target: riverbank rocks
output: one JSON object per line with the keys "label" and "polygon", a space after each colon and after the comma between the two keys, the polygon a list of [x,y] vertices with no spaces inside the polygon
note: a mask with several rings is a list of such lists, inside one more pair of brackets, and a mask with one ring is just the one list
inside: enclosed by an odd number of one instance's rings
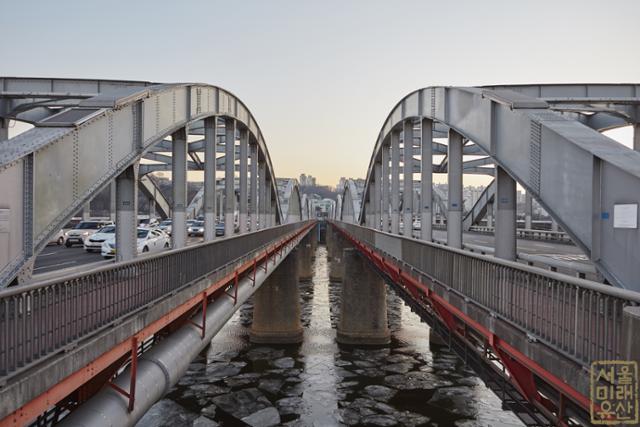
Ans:
{"label": "riverbank rocks", "polygon": [[383,402],[387,402],[396,395],[396,390],[391,389],[391,388],[379,385],[369,385],[364,388],[364,392],[370,397],[375,400]]}

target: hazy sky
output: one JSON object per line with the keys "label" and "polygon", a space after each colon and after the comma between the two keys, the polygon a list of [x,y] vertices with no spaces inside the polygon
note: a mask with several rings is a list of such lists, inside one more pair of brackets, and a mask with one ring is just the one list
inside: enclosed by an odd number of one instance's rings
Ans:
{"label": "hazy sky", "polygon": [[303,172],[317,176],[320,183],[334,185],[340,176],[364,177],[376,136],[391,107],[409,91],[429,85],[463,85],[568,82],[640,82],[640,56],[637,49],[640,38],[640,0],[577,1],[477,1],[203,1],[24,1],[5,2],[0,18],[0,75],[136,79],[169,82],[204,82],[222,86],[238,95],[249,106],[264,132],[277,177],[296,176]]}

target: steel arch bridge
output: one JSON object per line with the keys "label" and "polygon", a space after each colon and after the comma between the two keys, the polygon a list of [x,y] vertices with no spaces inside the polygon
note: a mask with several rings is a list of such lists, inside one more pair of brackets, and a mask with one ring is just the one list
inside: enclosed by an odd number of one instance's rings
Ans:
{"label": "steel arch bridge", "polygon": [[[213,166],[206,170],[205,163],[215,163],[215,169],[235,178],[221,181],[227,200],[236,199],[236,187],[240,193],[239,201],[226,205],[238,205],[241,225],[249,217],[251,230],[286,222],[288,218],[302,218],[301,203],[296,181],[284,194],[279,194],[274,171],[264,137],[256,120],[244,103],[233,94],[219,87],[203,84],[167,84],[133,81],[0,77],[0,193],[4,195],[0,207],[3,213],[0,259],[0,285],[7,286],[18,274],[23,279],[29,279],[34,258],[52,236],[86,203],[133,165],[135,175],[140,177],[140,190],[156,199],[161,216],[167,217],[172,209],[184,210],[184,203],[171,207],[147,176],[151,172],[168,170],[184,175],[185,171],[173,162],[176,139],[184,145],[182,155],[187,170],[205,170],[205,178],[215,175]],[[34,128],[8,140],[7,126],[10,119],[31,123]],[[203,151],[215,162],[203,162],[197,153]],[[215,195],[204,211],[215,209]],[[283,211],[280,204],[285,204],[288,210]],[[252,181],[247,194],[249,176]],[[214,146],[208,155],[207,146]],[[216,152],[225,153],[216,159]]]}
{"label": "steel arch bridge", "polygon": [[[413,178],[405,172],[406,159],[410,159],[408,170],[421,173],[422,195],[431,190],[431,172],[449,172],[453,153],[462,172],[494,175],[500,172],[524,187],[585,252],[610,284],[633,290],[640,291],[640,232],[638,228],[620,228],[614,225],[614,215],[629,205],[636,210],[640,194],[640,154],[601,134],[602,131],[629,125],[637,125],[640,120],[640,84],[563,84],[559,85],[527,85],[476,87],[429,87],[412,92],[394,106],[381,128],[372,153],[359,212],[353,222],[387,230],[407,215],[431,216],[432,204],[423,202],[419,208],[403,196]],[[455,194],[456,200],[448,200],[449,215],[461,216],[461,195]],[[391,181],[391,190],[382,179],[391,173],[405,177],[402,190],[399,182]],[[445,154],[442,164],[432,166],[430,158],[435,154]],[[351,189],[346,187],[342,198],[356,199]],[[482,157],[462,163],[462,154]],[[350,220],[351,209],[342,211],[342,219]],[[432,139],[449,137],[448,146]],[[407,134],[412,134],[412,145],[403,143]],[[451,153],[452,139],[458,148]],[[448,218],[453,227],[460,221]],[[398,171],[390,172],[389,164]]]}

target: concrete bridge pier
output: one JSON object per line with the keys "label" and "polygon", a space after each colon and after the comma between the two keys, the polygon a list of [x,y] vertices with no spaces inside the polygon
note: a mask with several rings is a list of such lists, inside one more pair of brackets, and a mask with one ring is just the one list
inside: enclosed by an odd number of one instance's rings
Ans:
{"label": "concrete bridge pier", "polygon": [[331,240],[331,245],[327,246],[331,248],[331,255],[329,269],[329,279],[333,282],[341,282],[343,279],[344,269],[343,250],[346,246],[346,241],[333,227],[327,234],[327,238]]}
{"label": "concrete bridge pier", "polygon": [[303,331],[301,323],[300,295],[298,286],[300,249],[295,247],[292,251],[266,280],[254,296],[253,321],[250,332],[250,339],[251,343],[268,344],[294,344],[301,343],[303,339]]}
{"label": "concrete bridge pier", "polygon": [[310,233],[306,235],[298,245],[299,253],[299,281],[310,281],[313,276],[313,266],[312,262],[313,246],[311,242],[313,240],[312,238],[313,230]]}
{"label": "concrete bridge pier", "polygon": [[351,248],[343,249],[344,275],[342,289],[340,319],[337,330],[337,340],[339,344],[356,345],[385,345],[390,343],[390,334],[387,317],[386,288],[383,280],[355,248]]}

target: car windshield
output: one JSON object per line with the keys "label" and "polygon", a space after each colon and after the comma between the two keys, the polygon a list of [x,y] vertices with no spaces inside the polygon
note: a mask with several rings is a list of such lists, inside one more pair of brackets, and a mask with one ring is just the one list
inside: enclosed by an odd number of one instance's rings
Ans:
{"label": "car windshield", "polygon": [[138,238],[146,238],[149,232],[149,230],[138,230],[137,235]]}
{"label": "car windshield", "polygon": [[204,221],[195,221],[193,224],[193,226],[200,227],[204,226]]}
{"label": "car windshield", "polygon": [[171,225],[172,223],[172,221],[163,221],[160,225],[164,226]]}
{"label": "car windshield", "polygon": [[99,230],[98,233],[105,233],[109,234],[111,233],[115,233],[115,226],[106,226]]}
{"label": "car windshield", "polygon": [[76,225],[75,229],[99,229],[101,224],[97,222],[80,222],[80,223]]}

